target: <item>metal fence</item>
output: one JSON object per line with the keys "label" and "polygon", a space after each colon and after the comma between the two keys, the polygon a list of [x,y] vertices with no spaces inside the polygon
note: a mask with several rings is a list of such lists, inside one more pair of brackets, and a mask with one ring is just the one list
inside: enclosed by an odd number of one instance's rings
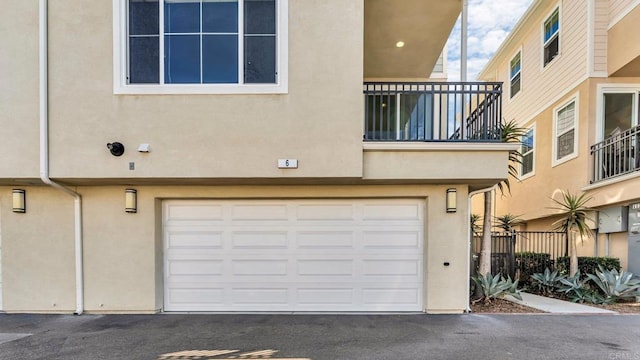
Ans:
{"label": "metal fence", "polygon": [[363,91],[365,99],[365,124],[364,141],[501,141],[502,93],[502,84],[486,82],[365,82]]}
{"label": "metal fence", "polygon": [[[568,243],[565,233],[559,232],[518,231],[510,233],[492,233],[491,274],[500,274],[524,281],[528,281],[531,274],[538,272],[543,272],[546,267],[553,271],[557,268],[558,258],[568,256]],[[476,273],[479,264],[482,236],[478,235],[472,237],[472,276]]]}
{"label": "metal fence", "polygon": [[591,146],[591,153],[593,157],[594,167],[592,183],[597,182],[636,171],[640,169],[640,125],[619,133]]}

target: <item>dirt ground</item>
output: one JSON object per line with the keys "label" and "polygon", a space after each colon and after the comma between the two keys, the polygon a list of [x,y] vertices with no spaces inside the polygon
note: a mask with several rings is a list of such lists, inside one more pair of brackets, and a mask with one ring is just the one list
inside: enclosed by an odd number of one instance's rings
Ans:
{"label": "dirt ground", "polygon": [[[490,304],[485,304],[481,302],[471,305],[472,313],[544,313],[544,311],[513,303],[507,300],[499,299],[495,299]],[[608,305],[601,305],[585,304],[585,305],[597,307],[617,312],[623,314],[640,314],[640,303],[632,302],[624,302]]]}
{"label": "dirt ground", "polygon": [[472,302],[471,307],[472,313],[544,313],[544,311],[528,307],[518,304],[512,302],[507,300],[501,299],[493,299],[490,304],[485,304],[480,302],[473,304]]}

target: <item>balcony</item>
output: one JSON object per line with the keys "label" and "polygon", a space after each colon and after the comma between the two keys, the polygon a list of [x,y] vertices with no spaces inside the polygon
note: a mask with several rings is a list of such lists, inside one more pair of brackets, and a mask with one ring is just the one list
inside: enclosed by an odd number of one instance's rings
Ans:
{"label": "balcony", "polygon": [[406,82],[364,82],[365,110],[364,141],[427,142],[501,142],[501,106],[502,84],[485,82],[424,82],[420,83]]}
{"label": "balcony", "polygon": [[634,172],[640,169],[640,126],[635,126],[616,135],[611,136],[605,140],[591,146],[591,152],[594,163],[594,170],[591,183],[595,183],[610,179]]}

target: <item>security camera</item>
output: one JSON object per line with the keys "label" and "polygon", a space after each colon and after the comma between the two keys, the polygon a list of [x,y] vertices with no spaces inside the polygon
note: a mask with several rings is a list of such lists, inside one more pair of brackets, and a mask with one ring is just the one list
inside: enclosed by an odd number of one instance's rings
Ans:
{"label": "security camera", "polygon": [[108,143],[107,146],[113,156],[120,156],[124,154],[125,150],[124,146],[122,143],[118,142],[114,142],[112,143]]}

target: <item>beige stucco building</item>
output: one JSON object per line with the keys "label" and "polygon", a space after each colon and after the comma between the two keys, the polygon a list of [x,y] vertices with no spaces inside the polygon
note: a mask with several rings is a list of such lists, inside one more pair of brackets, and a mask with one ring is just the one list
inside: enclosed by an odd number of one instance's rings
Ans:
{"label": "beige stucco building", "polygon": [[551,231],[555,220],[552,198],[559,200],[562,190],[577,194],[585,193],[593,199],[586,204],[592,208],[593,228],[597,236],[583,241],[578,247],[579,255],[619,257],[624,268],[640,274],[639,202],[640,134],[638,124],[640,89],[640,40],[637,25],[640,20],[640,8],[637,1],[626,0],[552,1],[534,1],[480,75],[479,80],[505,81],[504,118],[516,120],[528,130],[522,147],[523,163],[519,168],[519,181],[512,182],[510,195],[497,195],[494,215],[514,214],[525,220],[524,230]]}
{"label": "beige stucco building", "polygon": [[463,92],[472,88],[485,113],[454,104],[453,86],[443,81],[427,82],[432,69],[442,69],[438,59],[461,8],[461,1],[409,0],[307,0],[152,1],[6,0],[0,18],[0,178],[1,310],[8,312],[147,313],[166,311],[420,311],[457,314],[468,309],[468,195],[506,178],[509,147],[494,140],[501,91],[498,84],[470,85]]}

